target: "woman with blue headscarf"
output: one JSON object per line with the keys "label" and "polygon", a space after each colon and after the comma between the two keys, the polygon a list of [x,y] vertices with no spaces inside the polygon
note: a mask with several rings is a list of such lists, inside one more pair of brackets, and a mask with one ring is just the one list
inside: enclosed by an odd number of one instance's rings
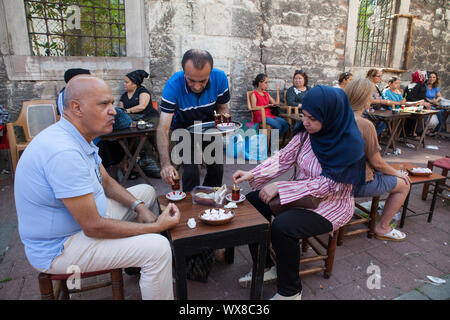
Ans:
{"label": "woman with blue headscarf", "polygon": [[[265,281],[277,279],[278,290],[272,299],[301,299],[302,286],[298,271],[300,258],[299,240],[337,230],[350,220],[354,211],[353,186],[365,182],[365,169],[364,142],[356,124],[348,99],[343,90],[326,86],[316,86],[307,93],[302,101],[303,119],[294,129],[294,136],[287,146],[255,168],[247,172],[239,170],[233,174],[234,183],[248,181],[255,191],[248,194],[247,198],[257,210],[270,221],[274,213],[269,202],[279,196],[280,205],[286,205],[307,196],[311,196],[321,201],[316,208],[306,209],[294,207],[282,211],[276,215],[272,223],[271,232],[272,247],[276,253],[277,265],[276,269],[268,254],[266,261]],[[268,182],[286,172],[292,167],[296,167],[293,179],[288,181]],[[241,285],[246,285],[251,277],[251,272],[239,280]],[[255,262],[256,254],[255,247],[250,244],[250,251]]]}

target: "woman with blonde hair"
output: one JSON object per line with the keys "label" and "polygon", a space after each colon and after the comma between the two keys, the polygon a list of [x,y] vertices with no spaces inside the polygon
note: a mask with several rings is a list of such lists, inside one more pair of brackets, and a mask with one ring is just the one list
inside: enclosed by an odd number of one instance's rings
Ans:
{"label": "woman with blonde hair", "polygon": [[[369,69],[366,75],[366,78],[371,81],[372,85],[371,92],[372,94],[368,108],[372,108],[378,110],[390,109],[395,103],[394,101],[383,99],[382,93],[378,87],[377,84],[381,83],[382,71],[379,69]],[[380,135],[383,130],[387,127],[385,122],[381,121],[375,124],[377,135]]]}
{"label": "woman with blonde hair", "polygon": [[367,197],[380,196],[385,193],[389,193],[385,203],[383,211],[379,220],[375,228],[375,237],[380,240],[401,241],[405,240],[406,236],[403,232],[389,226],[394,215],[398,212],[410,190],[410,178],[403,172],[392,168],[381,156],[376,131],[374,125],[368,120],[362,117],[362,113],[369,105],[372,98],[371,93],[373,86],[371,82],[367,79],[357,79],[348,84],[344,90],[348,97],[355,116],[355,120],[365,142],[364,154],[367,160],[366,165],[366,183],[355,187],[354,194],[355,197]]}

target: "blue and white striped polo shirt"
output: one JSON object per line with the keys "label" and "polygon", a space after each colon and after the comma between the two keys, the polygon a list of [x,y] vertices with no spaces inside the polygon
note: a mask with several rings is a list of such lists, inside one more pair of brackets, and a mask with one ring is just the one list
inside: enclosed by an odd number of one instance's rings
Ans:
{"label": "blue and white striped polo shirt", "polygon": [[161,111],[168,113],[174,113],[171,129],[185,128],[191,125],[196,121],[201,121],[205,122],[214,120],[213,116],[218,104],[224,104],[229,102],[230,98],[228,80],[225,73],[218,69],[213,68],[207,85],[203,91],[199,94],[192,92],[186,82],[184,75],[184,71],[180,71],[174,74],[166,83],[162,94]]}

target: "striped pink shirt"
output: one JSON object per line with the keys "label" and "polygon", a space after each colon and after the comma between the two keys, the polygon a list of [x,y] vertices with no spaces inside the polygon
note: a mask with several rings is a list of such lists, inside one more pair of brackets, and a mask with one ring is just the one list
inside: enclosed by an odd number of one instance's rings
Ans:
{"label": "striped pink shirt", "polygon": [[296,180],[288,181],[277,182],[281,205],[297,200],[307,195],[323,198],[317,209],[309,209],[319,214],[331,222],[333,226],[333,230],[336,230],[347,223],[352,217],[354,210],[354,199],[351,193],[352,189],[351,184],[347,184],[339,183],[320,175],[322,171],[321,166],[312,149],[308,132],[301,132],[294,136],[287,146],[252,170],[254,177],[250,182],[250,185],[254,190],[262,188],[264,184],[286,172],[293,166],[296,159],[296,155],[301,144],[301,140],[304,134],[307,134],[304,144],[299,153],[297,159],[297,165]]}

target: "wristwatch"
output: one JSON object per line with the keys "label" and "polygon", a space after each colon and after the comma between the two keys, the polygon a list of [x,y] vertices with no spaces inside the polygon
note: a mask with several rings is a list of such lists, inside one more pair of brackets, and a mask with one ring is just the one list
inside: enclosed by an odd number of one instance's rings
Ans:
{"label": "wristwatch", "polygon": [[133,211],[136,211],[137,204],[138,206],[140,203],[144,203],[145,202],[139,199],[136,200],[132,203],[131,208]]}

